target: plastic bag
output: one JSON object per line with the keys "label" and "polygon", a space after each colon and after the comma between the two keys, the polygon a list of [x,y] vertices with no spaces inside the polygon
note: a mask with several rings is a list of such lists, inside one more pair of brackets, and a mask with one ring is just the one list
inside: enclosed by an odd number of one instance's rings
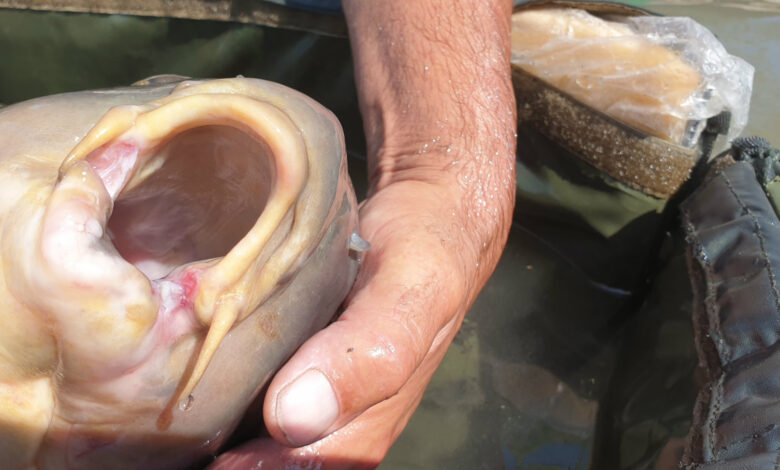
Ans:
{"label": "plastic bag", "polygon": [[690,18],[641,16],[637,17],[613,17],[606,21],[580,9],[528,9],[513,15],[512,48],[512,62],[584,103],[631,126],[651,134],[688,147],[695,145],[707,119],[724,111],[731,112],[731,121],[727,138],[737,137],[747,122],[754,70],[752,66],[740,58],[730,55],[712,33]]}

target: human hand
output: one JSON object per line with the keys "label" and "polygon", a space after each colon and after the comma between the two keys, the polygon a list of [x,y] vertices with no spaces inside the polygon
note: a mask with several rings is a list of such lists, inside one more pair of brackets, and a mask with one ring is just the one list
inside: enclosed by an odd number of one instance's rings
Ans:
{"label": "human hand", "polygon": [[[272,435],[281,442],[298,445],[325,438],[300,449],[286,448],[269,439],[255,441],[221,458],[215,465],[216,469],[250,469],[263,462],[263,468],[282,468],[292,462],[301,464],[324,463],[323,468],[364,467],[376,466],[404,426],[416,407],[431,376],[444,355],[480,285],[475,277],[478,268],[469,259],[483,248],[471,246],[460,229],[468,222],[453,213],[454,190],[441,184],[405,181],[388,185],[363,204],[361,212],[361,232],[373,245],[366,254],[357,283],[342,317],[307,342],[275,377],[266,397],[266,423]],[[492,247],[480,259],[489,264],[495,263],[501,247]],[[290,385],[297,377],[302,383]]]}
{"label": "human hand", "polygon": [[[345,2],[356,65],[356,74],[369,150],[370,196],[360,208],[360,234],[371,243],[343,314],[336,321],[307,341],[275,376],[265,397],[264,418],[272,439],[258,439],[225,454],[214,463],[211,470],[269,468],[371,468],[377,466],[416,408],[427,384],[458,329],[467,310],[497,263],[510,225],[514,191],[515,109],[509,74],[509,1],[493,0],[478,11],[466,3],[430,0],[417,2]],[[439,42],[430,39],[441,34]]]}

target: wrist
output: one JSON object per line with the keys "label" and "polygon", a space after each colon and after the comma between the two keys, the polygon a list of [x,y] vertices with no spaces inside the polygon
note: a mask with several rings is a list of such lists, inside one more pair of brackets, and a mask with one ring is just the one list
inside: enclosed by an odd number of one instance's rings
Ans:
{"label": "wrist", "polygon": [[[514,176],[512,171],[496,171],[495,164],[479,165],[474,158],[460,158],[443,168],[414,164],[402,169],[396,168],[391,171],[384,171],[371,197],[361,208],[361,231],[374,245],[376,237],[388,234],[414,240],[419,245],[424,239],[445,251],[457,263],[457,272],[462,273],[468,287],[464,300],[469,304],[492,272],[502,252],[511,224],[514,199]],[[404,162],[407,157],[397,157],[387,161]],[[450,265],[448,271],[454,274],[456,270]]]}

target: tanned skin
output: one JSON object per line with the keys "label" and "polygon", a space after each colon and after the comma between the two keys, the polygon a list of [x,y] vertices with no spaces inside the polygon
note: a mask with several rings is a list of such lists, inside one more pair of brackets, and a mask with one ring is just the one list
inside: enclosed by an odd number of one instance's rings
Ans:
{"label": "tanned skin", "polygon": [[218,458],[212,469],[286,468],[372,468],[378,465],[415,410],[430,379],[459,328],[465,314],[497,264],[511,223],[515,186],[514,172],[516,116],[509,66],[511,1],[504,0],[411,0],[391,1],[343,0],[355,62],[360,104],[368,144],[370,191],[361,208],[360,234],[371,243],[342,317],[306,342],[279,372],[269,387],[264,406],[265,423],[273,438],[253,441]]}

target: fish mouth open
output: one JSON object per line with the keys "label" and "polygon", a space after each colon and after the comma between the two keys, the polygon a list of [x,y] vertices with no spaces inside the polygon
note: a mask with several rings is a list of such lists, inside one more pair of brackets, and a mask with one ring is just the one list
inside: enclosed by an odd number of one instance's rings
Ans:
{"label": "fish mouth open", "polygon": [[159,426],[168,427],[173,404],[180,400],[185,404],[223,338],[235,323],[249,315],[263,301],[300,258],[303,247],[312,241],[312,231],[299,216],[302,210],[297,203],[307,183],[309,161],[302,133],[284,111],[269,103],[236,94],[209,93],[177,95],[175,91],[170,96],[143,106],[113,107],[70,153],[61,166],[58,187],[78,187],[82,202],[65,198],[67,204],[88,213],[80,227],[91,227],[93,239],[82,237],[89,243],[109,239],[116,251],[155,286],[157,280],[177,283],[190,298],[186,300],[196,318],[209,331],[187,380],[183,380]]}
{"label": "fish mouth open", "polygon": [[[85,161],[103,185],[111,201],[95,210],[105,212],[102,222],[119,253],[151,279],[158,279],[184,264],[221,257],[209,269],[213,273],[210,291],[223,291],[233,286],[253,265],[275,231],[290,232],[293,221],[285,221],[303,189],[308,175],[307,152],[299,131],[285,113],[275,106],[243,96],[210,93],[178,97],[174,95],[143,106],[113,107],[65,159],[60,170],[60,181],[75,171],[78,177],[78,162]],[[214,301],[219,294],[212,292],[209,300]],[[207,313],[198,311],[200,317],[211,317]]]}
{"label": "fish mouth open", "polygon": [[[175,135],[150,150],[147,166],[150,174],[133,186],[120,192],[114,202],[113,210],[108,222],[108,234],[119,253],[152,280],[164,277],[176,268],[193,262],[225,256],[250,230],[263,211],[271,191],[273,166],[271,151],[266,143],[239,129],[224,125],[207,125],[190,129]],[[94,151],[87,159],[101,157]]]}

